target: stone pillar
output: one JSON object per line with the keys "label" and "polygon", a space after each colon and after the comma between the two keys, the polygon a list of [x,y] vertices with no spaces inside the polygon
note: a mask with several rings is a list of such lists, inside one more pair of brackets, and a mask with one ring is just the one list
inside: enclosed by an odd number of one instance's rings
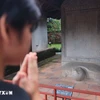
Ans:
{"label": "stone pillar", "polygon": [[46,19],[42,18],[40,22],[38,27],[34,33],[33,31],[32,38],[32,51],[40,51],[46,49],[48,45],[47,31],[47,24]]}
{"label": "stone pillar", "polygon": [[[92,70],[96,69],[100,71],[100,0],[65,0],[64,4],[62,6],[62,66],[64,65],[66,68],[69,67],[67,64],[72,62],[73,64],[69,65],[72,66],[75,68],[76,68],[75,66],[81,66],[84,67],[85,71],[87,69],[94,71]],[[91,67],[90,63],[94,65]],[[74,63],[75,65],[74,67]]]}

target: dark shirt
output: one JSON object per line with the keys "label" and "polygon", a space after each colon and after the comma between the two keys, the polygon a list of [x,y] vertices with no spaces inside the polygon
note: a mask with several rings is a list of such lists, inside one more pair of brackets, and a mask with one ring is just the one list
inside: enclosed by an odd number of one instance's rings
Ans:
{"label": "dark shirt", "polygon": [[15,85],[1,81],[0,82],[0,100],[30,100],[30,98],[28,94],[22,89],[16,85]]}

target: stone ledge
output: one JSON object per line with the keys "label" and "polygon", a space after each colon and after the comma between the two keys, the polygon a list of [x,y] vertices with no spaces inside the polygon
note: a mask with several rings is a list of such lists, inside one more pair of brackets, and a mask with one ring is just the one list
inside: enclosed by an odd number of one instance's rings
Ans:
{"label": "stone ledge", "polygon": [[48,48],[37,52],[38,58],[38,62],[39,62],[53,56],[56,54],[55,49],[56,48]]}

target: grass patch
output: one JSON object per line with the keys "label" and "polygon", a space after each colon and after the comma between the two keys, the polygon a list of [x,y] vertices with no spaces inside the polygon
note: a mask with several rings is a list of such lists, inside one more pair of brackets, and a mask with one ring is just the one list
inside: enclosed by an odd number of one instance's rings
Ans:
{"label": "grass patch", "polygon": [[47,46],[49,47],[47,48],[52,48],[61,49],[61,44],[52,44]]}

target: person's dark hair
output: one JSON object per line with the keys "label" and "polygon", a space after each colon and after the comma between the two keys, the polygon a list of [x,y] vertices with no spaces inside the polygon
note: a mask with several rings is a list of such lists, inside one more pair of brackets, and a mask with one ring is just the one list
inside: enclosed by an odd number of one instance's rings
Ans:
{"label": "person's dark hair", "polygon": [[27,24],[31,24],[33,25],[33,29],[36,28],[38,21],[41,15],[40,10],[35,0],[0,0],[0,17],[4,14],[8,15],[7,16],[7,19],[6,20],[7,24],[11,25],[11,26],[20,31],[22,30],[26,23]]}

